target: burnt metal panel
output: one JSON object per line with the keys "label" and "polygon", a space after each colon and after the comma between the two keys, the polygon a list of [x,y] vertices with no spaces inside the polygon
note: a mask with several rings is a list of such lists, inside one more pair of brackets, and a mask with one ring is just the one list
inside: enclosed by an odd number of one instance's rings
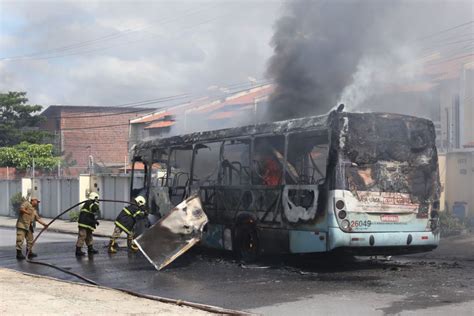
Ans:
{"label": "burnt metal panel", "polygon": [[155,147],[164,147],[180,145],[201,142],[206,142],[217,141],[225,139],[240,137],[247,135],[270,135],[274,134],[279,135],[290,132],[313,129],[327,129],[327,115],[323,115],[277,122],[267,123],[247,126],[235,128],[231,128],[212,131],[199,132],[165,138],[160,138],[138,143],[134,149],[134,155],[146,159],[150,156],[150,148]]}
{"label": "burnt metal panel", "polygon": [[179,204],[168,214],[138,237],[135,241],[141,251],[154,267],[158,270],[162,269],[188,250],[202,239],[203,230],[208,221],[207,217],[203,210],[200,198],[195,194]]}
{"label": "burnt metal panel", "polygon": [[261,243],[260,245],[261,249],[260,249],[262,253],[271,254],[281,254],[288,253],[290,248],[289,243],[289,231],[285,229],[261,228],[259,228],[259,239]]}

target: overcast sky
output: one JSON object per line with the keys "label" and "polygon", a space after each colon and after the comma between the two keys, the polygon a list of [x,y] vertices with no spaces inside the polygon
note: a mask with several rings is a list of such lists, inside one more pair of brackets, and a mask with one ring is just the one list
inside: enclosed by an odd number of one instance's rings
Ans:
{"label": "overcast sky", "polygon": [[[90,105],[114,105],[188,93],[205,93],[209,87],[224,87],[239,83],[250,83],[249,78],[264,79],[269,60],[273,53],[271,43],[276,21],[288,12],[283,0],[188,0],[164,1],[156,0],[140,1],[134,0],[42,1],[0,0],[0,92],[13,91],[27,91],[30,102],[44,105],[59,104]],[[397,37],[386,30],[399,30],[402,39],[409,35],[415,39],[433,33],[437,34],[418,44],[439,46],[439,41],[455,38],[455,45],[472,45],[465,49],[472,49],[474,6],[472,0],[398,0],[388,14],[389,19],[377,11],[375,17],[387,21],[381,31],[389,41],[397,42]],[[341,28],[348,27],[347,36],[355,36],[346,19],[335,19],[335,25]],[[392,0],[367,0],[369,4],[393,4]],[[320,0],[320,4],[350,2],[354,0]],[[317,14],[303,11],[309,22],[317,18]],[[326,78],[325,74],[318,65],[312,72]],[[466,25],[451,31],[445,30],[462,23]],[[310,52],[312,62],[319,57]],[[327,67],[328,74],[334,73],[333,67]],[[319,30],[324,34],[334,27]],[[311,26],[305,36],[314,33]],[[347,8],[350,17],[356,14]],[[323,60],[323,65],[330,65]]]}
{"label": "overcast sky", "polygon": [[43,104],[113,105],[197,91],[205,91],[208,87],[216,85],[221,86],[248,81],[248,77],[263,79],[268,58],[273,54],[270,44],[274,22],[280,13],[282,1],[130,1],[10,1],[0,0],[0,91],[27,91],[31,103]]}

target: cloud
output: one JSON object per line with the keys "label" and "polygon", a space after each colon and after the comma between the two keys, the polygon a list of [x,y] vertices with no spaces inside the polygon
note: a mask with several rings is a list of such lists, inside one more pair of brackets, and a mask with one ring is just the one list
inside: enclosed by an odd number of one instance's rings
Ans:
{"label": "cloud", "polygon": [[25,59],[1,60],[0,90],[4,91],[21,89],[26,91],[32,103],[47,102],[51,104],[120,104],[191,91],[201,91],[210,86],[246,81],[248,76],[262,78],[266,62],[272,52],[269,44],[272,33],[272,26],[282,3],[275,1],[181,1],[177,2],[123,1],[118,2],[100,1],[40,1],[11,2],[0,0],[1,10],[7,10],[15,19],[6,23],[12,27],[0,29],[0,57],[15,56],[25,56]]}

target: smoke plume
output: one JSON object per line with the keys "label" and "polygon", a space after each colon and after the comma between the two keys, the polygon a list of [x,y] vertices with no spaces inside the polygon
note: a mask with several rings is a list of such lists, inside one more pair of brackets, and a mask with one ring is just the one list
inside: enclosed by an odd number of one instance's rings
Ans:
{"label": "smoke plume", "polygon": [[[434,6],[430,2],[350,0],[320,1],[300,0],[287,3],[284,7],[283,13],[275,25],[275,31],[271,43],[274,49],[274,54],[268,64],[267,75],[275,81],[276,88],[271,98],[271,111],[267,114],[272,121],[305,116],[323,114],[340,103],[345,103],[348,110],[384,110],[388,108],[395,112],[422,115],[426,113],[414,113],[415,106],[403,98],[395,98],[393,93],[398,87],[412,84],[422,76],[421,65],[415,61],[420,58],[420,53],[426,53],[426,43],[418,39],[420,35],[424,35],[442,27],[459,24],[463,18],[458,13],[468,9],[473,5],[466,2],[449,2],[436,1]],[[380,98],[387,92],[392,93],[390,99]],[[403,102],[402,106],[397,105],[397,100]]]}

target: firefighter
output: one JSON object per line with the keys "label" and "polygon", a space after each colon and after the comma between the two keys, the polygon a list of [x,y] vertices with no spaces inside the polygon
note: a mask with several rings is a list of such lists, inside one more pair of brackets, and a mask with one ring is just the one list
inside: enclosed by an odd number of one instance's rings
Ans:
{"label": "firefighter", "polygon": [[134,235],[134,226],[138,220],[146,218],[147,212],[144,210],[146,202],[145,198],[142,196],[138,196],[134,199],[138,206],[133,204],[123,208],[123,209],[116,218],[114,230],[109,243],[108,250],[109,253],[117,253],[117,248],[115,240],[120,237],[121,233],[124,232],[127,234],[127,246],[131,251],[136,252],[138,248],[133,241]]}
{"label": "firefighter", "polygon": [[97,254],[98,252],[93,246],[93,237],[92,233],[99,224],[98,220],[97,220],[100,214],[99,203],[99,195],[95,192],[91,192],[88,197],[88,201],[84,203],[80,211],[78,223],[78,237],[76,245],[76,256],[79,257],[86,255],[82,250],[84,243],[87,245],[89,255]]}
{"label": "firefighter", "polygon": [[40,201],[36,198],[32,197],[30,202],[26,201],[22,203],[19,209],[19,216],[16,225],[16,259],[21,260],[26,259],[22,252],[22,246],[26,238],[28,258],[30,259],[38,256],[32,252],[33,241],[34,225],[35,220],[37,221],[46,228],[48,225],[42,220],[38,214],[36,209]]}

